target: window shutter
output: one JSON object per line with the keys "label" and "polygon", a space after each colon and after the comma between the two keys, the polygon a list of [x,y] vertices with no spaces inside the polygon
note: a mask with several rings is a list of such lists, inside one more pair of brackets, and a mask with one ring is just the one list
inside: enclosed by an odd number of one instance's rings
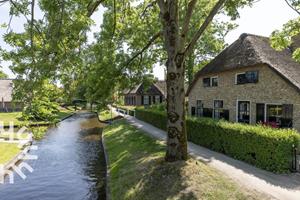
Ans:
{"label": "window shutter", "polygon": [[196,111],[195,107],[191,107],[191,116],[195,116],[195,111]]}
{"label": "window shutter", "polygon": [[228,121],[229,121],[229,110],[224,110],[224,119]]}
{"label": "window shutter", "polygon": [[288,119],[293,119],[293,104],[284,104],[283,107],[283,118]]}
{"label": "window shutter", "polygon": [[144,96],[142,94],[141,99],[141,104],[144,105]]}

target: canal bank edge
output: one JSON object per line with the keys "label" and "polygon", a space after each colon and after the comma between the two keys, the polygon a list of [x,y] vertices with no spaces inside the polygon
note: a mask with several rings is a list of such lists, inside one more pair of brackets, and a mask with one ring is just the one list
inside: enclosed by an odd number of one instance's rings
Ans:
{"label": "canal bank edge", "polygon": [[[106,177],[105,181],[106,187],[106,200],[110,200],[111,199],[110,194],[109,181],[110,183],[110,175],[108,167],[109,165],[109,160],[108,155],[106,149],[105,140],[103,136],[103,132],[102,130],[101,138],[101,142],[103,149],[105,160]],[[100,123],[104,123],[109,125],[109,124],[104,122],[99,119],[99,114],[98,112],[94,112],[97,116],[97,118]]]}
{"label": "canal bank edge", "polygon": [[[22,148],[25,147],[24,149],[23,149],[15,156],[9,161],[4,164],[3,167],[4,176],[7,175],[5,172],[9,171],[12,167],[17,165],[17,163],[24,159],[24,158],[29,151],[31,146],[32,146],[33,141],[32,137],[31,139],[27,141],[27,142],[23,144]],[[1,180],[2,182],[1,178],[5,178],[4,177],[0,177],[0,182]],[[2,176],[2,174],[0,175]],[[4,182],[4,180],[2,181]]]}

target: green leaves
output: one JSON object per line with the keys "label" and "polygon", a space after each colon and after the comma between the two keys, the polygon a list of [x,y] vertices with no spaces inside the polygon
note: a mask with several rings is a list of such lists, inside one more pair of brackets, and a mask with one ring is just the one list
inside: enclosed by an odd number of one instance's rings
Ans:
{"label": "green leaves", "polygon": [[[293,40],[298,40],[297,37],[299,37],[300,31],[300,16],[299,18],[292,20],[288,21],[283,27],[282,30],[277,30],[272,33],[271,38],[271,44],[273,48],[280,51],[289,47],[293,44]],[[293,54],[293,58],[297,61],[299,62],[300,60],[299,46],[295,45],[297,46],[292,47]]]}

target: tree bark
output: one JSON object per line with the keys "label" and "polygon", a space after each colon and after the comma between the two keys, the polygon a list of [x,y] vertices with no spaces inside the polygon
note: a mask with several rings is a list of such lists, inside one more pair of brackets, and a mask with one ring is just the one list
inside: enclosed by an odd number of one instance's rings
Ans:
{"label": "tree bark", "polygon": [[167,141],[167,149],[165,158],[167,161],[186,160],[188,155],[187,150],[187,139],[186,135],[185,114],[185,101],[184,80],[185,74],[184,63],[185,57],[181,47],[184,47],[181,43],[182,39],[179,33],[178,18],[178,4],[177,0],[164,2],[160,0],[159,4],[161,12],[161,18],[163,26],[164,44],[167,51],[168,59],[166,64],[167,70]]}

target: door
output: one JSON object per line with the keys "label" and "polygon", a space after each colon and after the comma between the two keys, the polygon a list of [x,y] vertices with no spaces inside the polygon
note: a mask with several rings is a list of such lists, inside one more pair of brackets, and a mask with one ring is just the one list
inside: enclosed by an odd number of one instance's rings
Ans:
{"label": "door", "polygon": [[238,122],[245,123],[249,124],[250,122],[250,101],[238,101]]}

